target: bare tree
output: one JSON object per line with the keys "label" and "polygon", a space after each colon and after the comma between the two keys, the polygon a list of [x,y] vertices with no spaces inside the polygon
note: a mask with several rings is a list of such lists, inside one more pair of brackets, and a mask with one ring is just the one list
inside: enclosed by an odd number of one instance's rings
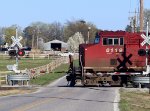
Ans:
{"label": "bare tree", "polygon": [[[89,32],[90,42],[93,42],[95,33],[96,33],[97,29],[95,25],[89,22],[87,22],[83,20],[78,20],[76,21],[67,21],[66,25],[64,27],[64,37],[65,41],[67,41],[69,37],[73,36],[76,32],[81,32],[81,33],[83,36],[85,40],[85,42],[88,38],[88,30]],[[89,28],[89,27],[91,27],[90,31]]]}
{"label": "bare tree", "polygon": [[52,28],[51,26],[51,30],[53,37],[52,35],[53,39],[63,40],[63,27],[60,23],[56,22],[55,22],[51,24]]}

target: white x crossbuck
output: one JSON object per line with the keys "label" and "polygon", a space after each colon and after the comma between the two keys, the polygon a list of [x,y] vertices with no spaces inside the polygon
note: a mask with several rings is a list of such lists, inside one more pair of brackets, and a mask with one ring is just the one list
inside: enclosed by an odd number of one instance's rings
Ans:
{"label": "white x crossbuck", "polygon": [[22,37],[20,36],[17,38],[16,39],[13,35],[11,38],[13,41],[12,45],[11,46],[11,47],[15,47],[17,45],[20,49],[22,46],[23,45],[19,42],[22,40]]}
{"label": "white x crossbuck", "polygon": [[149,44],[150,46],[150,36],[147,37],[143,34],[141,34],[141,36],[144,40],[141,44],[143,47],[145,44]]}

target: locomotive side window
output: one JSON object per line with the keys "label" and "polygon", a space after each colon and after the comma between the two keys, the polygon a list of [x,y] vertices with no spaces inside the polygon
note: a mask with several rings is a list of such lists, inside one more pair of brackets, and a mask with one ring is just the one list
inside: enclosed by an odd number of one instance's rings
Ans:
{"label": "locomotive side window", "polygon": [[107,38],[103,38],[103,45],[107,45]]}
{"label": "locomotive side window", "polygon": [[113,40],[114,39],[110,38],[108,40],[108,45],[113,45]]}
{"label": "locomotive side window", "polygon": [[96,32],[94,43],[97,44],[100,42],[100,35],[97,33]]}
{"label": "locomotive side window", "polygon": [[123,45],[124,41],[124,39],[122,38],[103,38],[103,45]]}
{"label": "locomotive side window", "polygon": [[123,45],[124,41],[124,39],[122,38],[120,38],[120,45]]}
{"label": "locomotive side window", "polygon": [[100,39],[99,38],[95,38],[95,39],[94,43],[97,44],[99,43]]}
{"label": "locomotive side window", "polygon": [[119,39],[118,38],[114,38],[114,45],[118,45],[119,43]]}

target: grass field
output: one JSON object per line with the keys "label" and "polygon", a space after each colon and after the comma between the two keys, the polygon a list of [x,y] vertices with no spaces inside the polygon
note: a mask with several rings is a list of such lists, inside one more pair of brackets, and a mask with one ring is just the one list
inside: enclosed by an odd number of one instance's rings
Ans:
{"label": "grass field", "polygon": [[[53,72],[43,75],[35,79],[33,79],[31,80],[31,84],[40,85],[46,85],[59,78],[65,75],[66,75],[67,70],[68,72],[69,64],[62,64],[62,65],[53,70]],[[78,67],[79,66],[78,61],[79,60],[75,60],[74,62],[74,66]]]}
{"label": "grass field", "polygon": [[125,89],[121,89],[120,92],[121,98],[119,99],[121,99],[119,107],[120,107],[120,111],[150,111],[150,94],[147,92],[143,92],[139,91],[136,89],[133,91],[132,91]]}
{"label": "grass field", "polygon": [[[33,60],[32,58],[21,58],[19,61],[19,69],[22,70],[26,68],[28,69],[40,66],[47,64],[51,62],[51,59],[37,59]],[[16,60],[14,59],[4,59],[0,58],[0,71],[7,71],[9,70],[5,67],[8,65],[11,65],[16,64]]]}
{"label": "grass field", "polygon": [[53,72],[43,75],[35,79],[33,79],[31,80],[31,84],[38,85],[46,85],[59,78],[65,75],[66,75],[66,73],[68,70],[69,64],[62,64],[62,65],[58,67],[54,70],[53,71]]}

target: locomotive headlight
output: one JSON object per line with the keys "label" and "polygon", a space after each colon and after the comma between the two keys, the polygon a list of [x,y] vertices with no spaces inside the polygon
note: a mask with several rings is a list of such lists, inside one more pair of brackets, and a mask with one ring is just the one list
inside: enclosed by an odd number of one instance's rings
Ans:
{"label": "locomotive headlight", "polygon": [[147,52],[145,51],[147,50],[141,49],[138,50],[138,55],[141,56],[145,56]]}

